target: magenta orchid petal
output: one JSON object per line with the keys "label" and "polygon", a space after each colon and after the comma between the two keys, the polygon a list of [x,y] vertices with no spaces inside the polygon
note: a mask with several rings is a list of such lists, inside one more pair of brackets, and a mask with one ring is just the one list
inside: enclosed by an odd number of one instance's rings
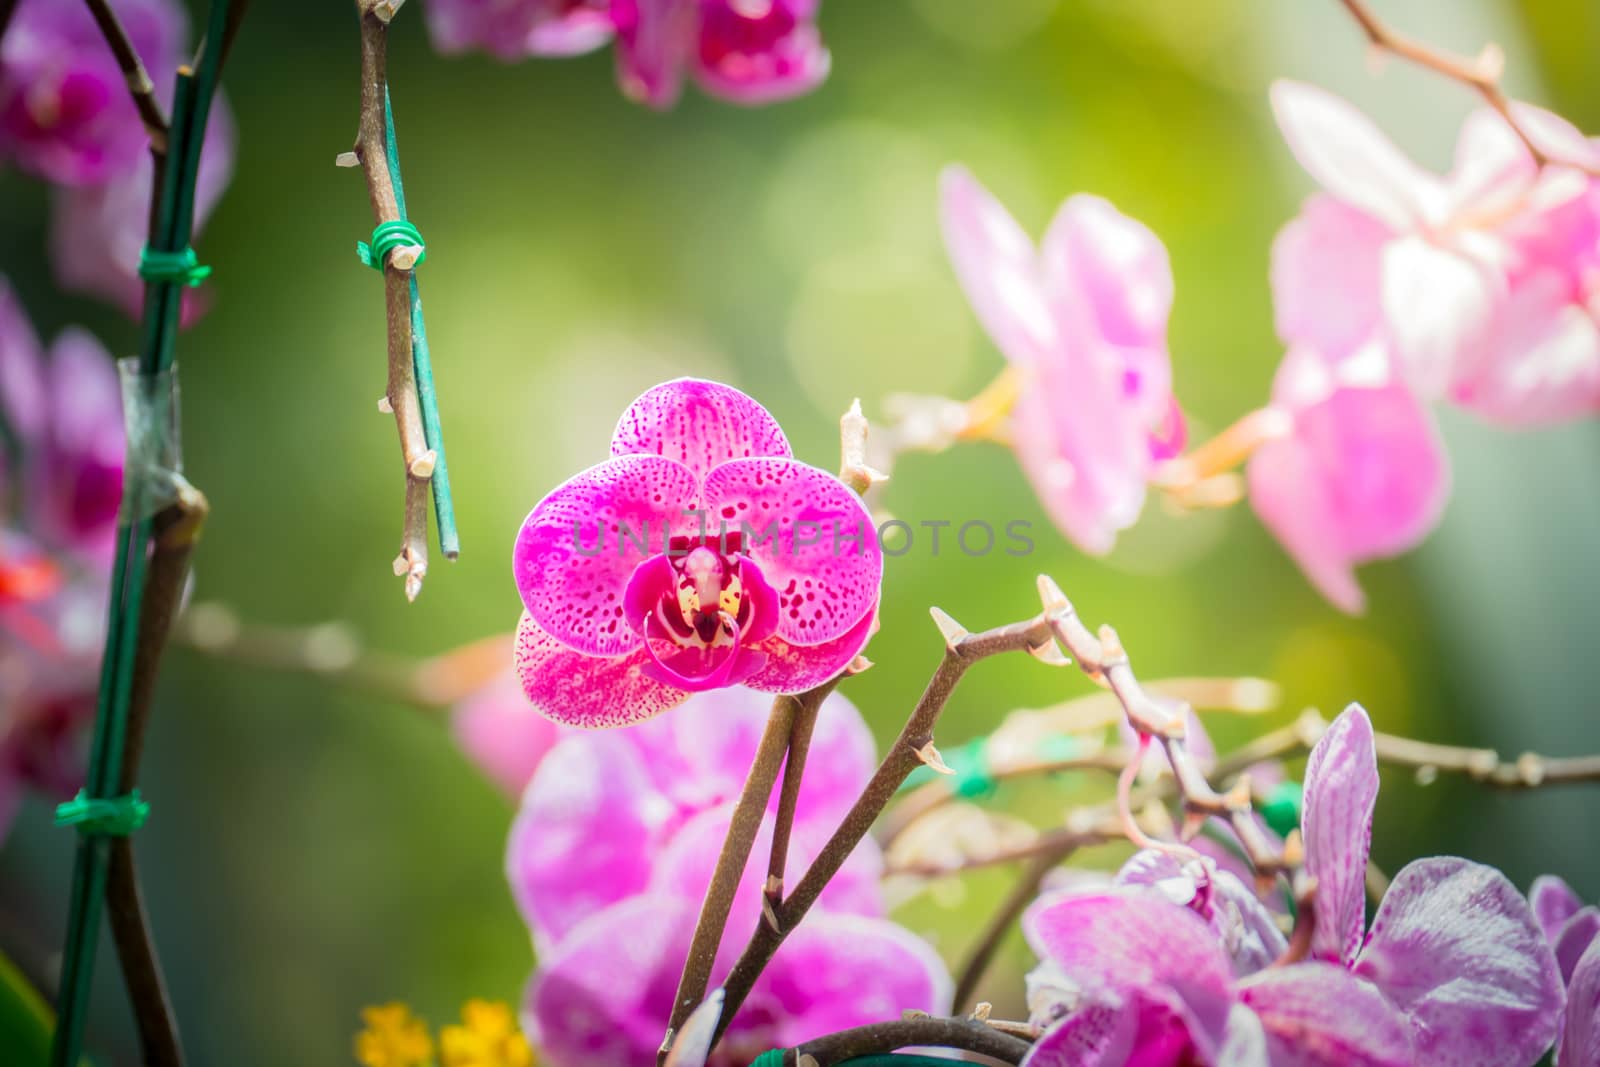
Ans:
{"label": "magenta orchid petal", "polygon": [[732,0],[700,0],[700,23],[692,62],[697,81],[708,93],[736,103],[752,105],[784,100],[810,91],[826,80],[832,62],[815,23],[817,0],[769,0],[764,5]]}
{"label": "magenta orchid petal", "polygon": [[758,457],[792,457],[789,444],[777,422],[759,403],[736,389],[714,382],[684,377],[655,386],[630,404],[619,420],[611,442],[612,456],[638,454],[662,456],[685,465],[702,481],[716,467],[731,460]]}
{"label": "magenta orchid petal", "polygon": [[1586,1067],[1600,1062],[1600,939],[1596,939],[1588,948],[1575,967],[1568,987],[1565,1021],[1555,1061],[1556,1067]]}
{"label": "magenta orchid petal", "polygon": [[1436,213],[1445,195],[1438,179],[1415,166],[1364,115],[1343,100],[1321,89],[1282,79],[1271,86],[1271,102],[1278,125],[1297,160],[1331,195],[1397,229],[1403,229]]}
{"label": "magenta orchid petal", "polygon": [[671,108],[681,93],[685,65],[691,51],[696,23],[697,0],[612,0],[612,13],[617,32],[617,62],[619,83],[624,94],[635,101],[657,109]]}
{"label": "magenta orchid petal", "polygon": [[1365,926],[1365,876],[1370,849],[1372,820],[1379,786],[1374,737],[1370,720],[1361,706],[1353,704],[1334,720],[1310,753],[1305,774],[1302,828],[1305,843],[1307,872],[1317,880],[1315,928],[1311,948],[1317,957],[1350,964],[1362,944]]}
{"label": "magenta orchid petal", "polygon": [[1326,194],[1316,194],[1306,201],[1300,215],[1283,227],[1271,245],[1271,278],[1276,329],[1280,338],[1290,345],[1304,345],[1336,359],[1359,348],[1379,327],[1383,315],[1381,282],[1384,245],[1393,233],[1376,219]]}
{"label": "magenta orchid petal", "polygon": [[527,54],[546,57],[563,57],[581,55],[598,49],[613,40],[615,27],[611,16],[609,0],[557,0],[554,14],[537,22],[526,36]]}
{"label": "magenta orchid petal", "polygon": [[949,166],[940,175],[940,218],[945,245],[953,268],[977,316],[1002,354],[1016,365],[1033,366],[1040,361],[1043,352],[1060,343],[1054,314],[1044,294],[1042,269],[1033,242],[1000,203],[962,166]]}
{"label": "magenta orchid petal", "polygon": [[5,278],[0,275],[0,414],[19,436],[26,440],[36,436],[44,426],[48,393],[44,370],[43,349],[26,312]]}
{"label": "magenta orchid petal", "polygon": [[563,728],[537,711],[529,702],[515,671],[508,671],[457,704],[452,712],[451,730],[460,748],[501,789],[513,797],[520,794],[544,758],[564,735]]}
{"label": "magenta orchid petal", "polygon": [[1534,1062],[1554,1041],[1563,1000],[1561,978],[1554,958],[1525,899],[1499,871],[1463,859],[1444,857],[1415,861],[1397,873],[1374,918],[1369,936],[1352,970],[1374,985],[1410,1020],[1419,1067],[1485,1067]]}
{"label": "magenta orchid petal", "polygon": [[654,615],[647,620],[644,648],[650,658],[643,668],[645,675],[665,685],[691,692],[714,690],[741,681],[765,665],[765,653],[741,650],[738,629],[733,629],[732,644],[709,648],[679,648]]}
{"label": "magenta orchid petal", "polygon": [[[685,535],[694,529],[693,519],[683,513],[698,506],[698,478],[683,464],[658,456],[630,455],[615,458],[584,471],[550,492],[525,519],[514,550],[514,573],[524,605],[543,630],[576,651],[596,656],[615,656],[637,650],[642,640],[623,617],[625,592],[635,570],[648,554],[664,551],[667,532]],[[637,550],[633,537],[649,543],[644,554]]]}
{"label": "magenta orchid petal", "polygon": [[1355,564],[1403,552],[1417,543],[1436,525],[1448,496],[1448,463],[1431,416],[1407,387],[1395,379],[1391,363],[1383,349],[1371,344],[1332,365],[1311,349],[1291,348],[1273,381],[1274,404],[1292,420],[1291,433],[1259,447],[1246,471],[1252,505],[1261,519],[1324,595],[1344,611],[1360,612],[1365,599],[1352,574]]}
{"label": "magenta orchid petal", "polygon": [[753,689],[767,692],[789,694],[803,692],[835,677],[850,664],[865,646],[876,628],[877,619],[874,611],[865,616],[851,629],[836,639],[816,645],[793,645],[778,636],[768,637],[759,648],[767,654],[767,664],[743,683]]}
{"label": "magenta orchid petal", "polygon": [[785,457],[732,460],[714,469],[704,481],[705,510],[714,518],[737,524],[744,533],[745,547],[779,598],[778,636],[792,645],[819,645],[845,635],[876,608],[882,573],[882,555],[874,524],[858,496],[832,474]]}
{"label": "magenta orchid petal", "polygon": [[1407,1022],[1376,988],[1350,975],[1343,967],[1331,963],[1308,962],[1266,970],[1240,981],[1240,997],[1262,1022],[1271,1067],[1411,1067],[1415,1062]]}
{"label": "magenta orchid petal", "polygon": [[1019,1067],[1124,1067],[1132,1060],[1135,1044],[1139,1036],[1139,1014],[1120,1005],[1090,1002],[1072,1012],[1048,1029],[1032,1047]]}
{"label": "magenta orchid petal", "polygon": [[1559,876],[1546,874],[1537,877],[1533,883],[1528,894],[1530,906],[1548,941],[1553,944],[1565,923],[1584,906],[1581,899],[1566,881]]}
{"label": "magenta orchid petal", "polygon": [[610,41],[613,28],[606,0],[428,0],[424,12],[432,44],[442,53],[455,54],[479,48],[507,63],[529,56],[571,56],[591,51]]}
{"label": "magenta orchid petal", "polygon": [[758,982],[748,1004],[751,1015],[773,1017],[771,1047],[790,1047],[831,1032],[900,1018],[904,1011],[920,1011],[938,1015],[950,1011],[953,989],[948,969],[929,944],[893,922],[858,914],[812,913],[788,938],[779,957]]}
{"label": "magenta orchid petal", "polygon": [[601,657],[575,652],[550,636],[525,611],[519,624],[516,643],[516,668],[525,694],[541,714],[564,724],[588,728],[627,726],[643,721],[684,701],[686,692],[652,679],[645,671],[652,661],[644,647],[622,656]]}
{"label": "magenta orchid petal", "polygon": [[1590,906],[1581,909],[1565,922],[1551,946],[1564,982],[1570,980],[1578,963],[1590,945],[1600,936],[1600,908]]}
{"label": "magenta orchid petal", "polygon": [[1070,985],[1111,1001],[1133,996],[1150,1001],[1156,1014],[1172,1017],[1162,1032],[1182,1033],[1206,1062],[1222,1044],[1233,994],[1231,965],[1208,925],[1188,908],[1175,905],[1159,891],[1132,889],[1119,892],[1081,894],[1068,892],[1040,897],[1023,916],[1023,931],[1037,955],[1051,963]]}
{"label": "magenta orchid petal", "polygon": [[553,773],[535,775],[525,792],[509,837],[506,868],[513,897],[543,950],[557,943],[582,920],[647,888],[653,866],[648,848],[640,847],[654,838],[673,813],[671,804],[655,790],[639,752],[621,733],[572,736],[552,749]]}

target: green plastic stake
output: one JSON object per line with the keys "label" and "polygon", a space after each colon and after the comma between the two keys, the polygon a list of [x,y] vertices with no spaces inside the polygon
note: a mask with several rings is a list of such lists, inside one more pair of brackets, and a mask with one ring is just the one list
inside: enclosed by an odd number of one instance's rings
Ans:
{"label": "green plastic stake", "polygon": [[[410,301],[414,371],[421,410],[425,442],[437,457],[430,483],[441,552],[451,561],[459,557],[460,548],[442,433],[442,428],[416,272],[410,273]],[[390,247],[404,243],[422,245],[420,234],[406,218],[407,212],[391,105],[386,87],[385,102],[385,139],[387,164],[402,222],[384,225],[408,227],[415,240],[393,242]],[[378,253],[378,233],[386,227],[380,226],[374,233],[372,252],[376,256],[373,265],[381,270],[384,259]]]}
{"label": "green plastic stake", "polygon": [[[125,486],[124,517],[119,527],[93,737],[84,796],[87,801],[112,799],[115,795],[124,750],[151,531],[146,485],[132,477]],[[196,72],[180,69],[176,80],[166,165],[147,243],[158,264],[184,261],[192,234],[196,177],[206,123],[219,73],[227,16],[235,0],[213,0],[204,47]],[[80,1057],[109,868],[111,838],[102,832],[81,833],[75,860],[59,994],[58,1020],[51,1047],[52,1067],[71,1067]],[[161,418],[160,376],[172,366],[183,289],[188,283],[187,273],[183,281],[168,276],[147,285],[138,366],[150,408]]]}

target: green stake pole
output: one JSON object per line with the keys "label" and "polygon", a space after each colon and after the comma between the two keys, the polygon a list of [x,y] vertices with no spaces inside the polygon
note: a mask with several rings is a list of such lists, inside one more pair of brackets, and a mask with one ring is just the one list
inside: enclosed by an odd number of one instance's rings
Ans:
{"label": "green stake pole", "polygon": [[[91,753],[83,799],[91,801],[115,799],[124,751],[151,532],[149,470],[151,434],[161,443],[171,418],[161,378],[172,367],[183,286],[169,276],[147,284],[139,360],[140,383],[144,391],[147,432],[130,441],[123,519],[119,527]],[[147,245],[156,253],[180,254],[187,250],[192,233],[195,186],[207,119],[219,72],[227,15],[234,0],[214,0],[197,72],[180,69],[176,82],[166,164]],[[51,1053],[52,1067],[72,1067],[80,1058],[109,869],[110,839],[102,828],[84,827],[76,853],[56,1026]]]}
{"label": "green stake pole", "polygon": [[[434,505],[440,548],[447,559],[455,560],[460,552],[436,393],[416,273],[413,269],[410,273],[410,294],[413,360],[426,444],[437,456],[430,486]],[[408,218],[401,174],[394,121],[386,86],[384,104],[386,160],[399,214],[403,220]],[[381,270],[382,257],[378,261]]]}

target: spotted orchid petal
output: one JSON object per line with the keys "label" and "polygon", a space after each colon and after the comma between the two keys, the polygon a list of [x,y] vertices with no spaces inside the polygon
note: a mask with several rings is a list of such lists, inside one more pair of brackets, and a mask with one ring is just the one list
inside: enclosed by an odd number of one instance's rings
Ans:
{"label": "spotted orchid petal", "polygon": [[655,386],[630,404],[619,420],[611,442],[611,455],[658,455],[681,463],[703,481],[712,469],[730,460],[757,457],[791,457],[790,445],[777,422],[759,403],[736,389],[714,382],[684,377]]}
{"label": "spotted orchid petal", "polygon": [[[627,455],[611,459],[577,475],[548,494],[525,519],[514,550],[514,575],[525,607],[543,631],[571,649],[594,656],[616,656],[639,650],[642,639],[624,617],[624,594],[635,571],[645,559],[666,549],[667,532],[686,535],[696,528],[691,512],[698,504],[698,479],[688,467],[661,456]],[[633,537],[649,542],[646,552],[639,551]]]}
{"label": "spotted orchid petal", "polygon": [[516,668],[525,694],[539,712],[560,723],[587,728],[628,726],[642,721],[680,704],[688,693],[650,678],[645,669],[651,662],[647,651],[641,647],[621,656],[603,657],[577,653],[547,634],[527,611],[519,623],[516,642]]}
{"label": "spotted orchid petal", "polygon": [[1307,872],[1317,880],[1315,925],[1311,949],[1317,957],[1350,964],[1360,947],[1365,931],[1365,877],[1370,848],[1372,823],[1379,783],[1372,724],[1363,708],[1353,703],[1331,724],[1311,752],[1305,773],[1302,827],[1305,843]]}
{"label": "spotted orchid petal", "polygon": [[1152,1015],[1171,1016],[1166,1029],[1183,1032],[1205,1062],[1214,1057],[1223,1040],[1233,996],[1230,963],[1207,924],[1187,908],[1175,905],[1161,893],[1140,888],[1119,892],[1079,894],[1065,892],[1039,898],[1023,916],[1023,931],[1036,954],[1054,965],[1069,984],[1112,1002],[1137,1001],[1150,1004]]}
{"label": "spotted orchid petal", "polygon": [[1595,939],[1574,968],[1568,989],[1565,1023],[1555,1061],[1557,1067],[1583,1067],[1600,1062],[1600,939]]}
{"label": "spotted orchid petal", "polygon": [[877,627],[876,610],[865,615],[852,629],[835,639],[815,645],[792,645],[779,636],[769,637],[758,646],[767,656],[766,665],[745,680],[744,684],[753,689],[775,693],[790,694],[803,692],[835,677],[858,656]]}
{"label": "spotted orchid petal", "polygon": [[1260,1020],[1266,1039],[1267,1059],[1273,1067],[1413,1067],[1412,1039],[1404,1018],[1376,988],[1350,975],[1343,967],[1331,963],[1310,962],[1262,971],[1239,982],[1240,999]]}
{"label": "spotted orchid petal", "polygon": [[1483,1067],[1534,1062],[1554,1041],[1563,1000],[1561,977],[1555,960],[1525,899],[1499,871],[1461,858],[1441,857],[1414,861],[1396,875],[1374,918],[1369,936],[1354,966],[1354,974],[1374,984],[1410,1020],[1418,1067]]}
{"label": "spotted orchid petal", "polygon": [[978,318],[1003,355],[1018,366],[1034,366],[1040,361],[1043,353],[1060,343],[1055,316],[1045,295],[1043,273],[1035,245],[1007,211],[964,167],[950,166],[940,175],[940,218],[944,241],[952,266]]}
{"label": "spotted orchid petal", "polygon": [[876,608],[882,573],[882,555],[874,526],[859,497],[831,473],[787,458],[735,459],[716,468],[705,478],[704,505],[711,518],[737,524],[744,533],[745,547],[779,598],[777,635],[789,644],[814,646],[835,640],[851,631]]}
{"label": "spotted orchid petal", "polygon": [[1280,80],[1271,86],[1271,103],[1278,125],[1296,159],[1327,192],[1398,230],[1439,215],[1445,195],[1440,181],[1411,162],[1363,114],[1343,100],[1323,90],[1302,83]]}
{"label": "spotted orchid petal", "polygon": [[551,750],[559,772],[535,775],[523,796],[509,839],[505,866],[513,896],[543,952],[556,943],[585,918],[644,890],[651,880],[651,855],[642,845],[656,836],[671,815],[671,805],[656,791],[638,750],[620,733],[571,737]]}

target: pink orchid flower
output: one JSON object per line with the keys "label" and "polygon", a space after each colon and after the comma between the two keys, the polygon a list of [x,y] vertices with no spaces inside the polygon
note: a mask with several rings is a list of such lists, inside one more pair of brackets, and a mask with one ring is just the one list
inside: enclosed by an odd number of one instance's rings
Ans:
{"label": "pink orchid flower", "polygon": [[[126,87],[126,81],[86,5],[48,0],[21,0],[0,43],[0,159],[13,158],[21,168],[53,182],[70,185],[102,183],[131,170],[146,147],[147,137]],[[184,7],[173,0],[113,0],[111,6],[147,67],[162,81],[170,81],[188,32]]]}
{"label": "pink orchid flower", "polygon": [[963,168],[951,166],[941,176],[941,222],[949,258],[975,312],[1000,351],[1023,380],[1013,413],[1012,438],[1019,460],[1051,518],[1067,537],[1088,553],[1103,554],[1111,550],[1117,534],[1137,520],[1155,463],[1182,451],[1183,419],[1172,392],[1166,332],[1174,284],[1165,248],[1152,232],[1097,196],[1075,195],[1062,204],[1038,249],[1000,203]]}
{"label": "pink orchid flower", "polygon": [[1335,362],[1307,346],[1290,349],[1272,383],[1272,411],[1282,418],[1284,431],[1257,447],[1246,470],[1251,504],[1265,526],[1274,534],[1320,592],[1345,612],[1360,613],[1366,600],[1353,575],[1356,564],[1401,553],[1421,542],[1438,522],[1449,496],[1449,463],[1431,415],[1399,375],[1385,348],[1371,341]]}
{"label": "pink orchid flower", "polygon": [[1554,955],[1567,989],[1567,1006],[1561,1021],[1555,1060],[1556,1067],[1575,1067],[1600,1062],[1600,908],[1584,904],[1567,883],[1559,877],[1547,875],[1537,878],[1529,893],[1529,903]]}
{"label": "pink orchid flower", "polygon": [[451,719],[452,732],[460,748],[494,784],[513,797],[520,795],[545,757],[571,730],[535,711],[524,695],[520,680],[513,670],[508,672],[455,705]]}
{"label": "pink orchid flower", "polygon": [[545,497],[526,518],[514,549],[513,571],[525,608],[517,636],[518,669],[528,698],[545,714],[561,722],[586,727],[629,725],[681,703],[688,693],[741,684],[776,694],[801,692],[841,673],[865,644],[875,622],[883,560],[875,529],[858,496],[832,474],[796,461],[777,422],[755,401],[727,385],[682,378],[653,388],[626,409],[612,438],[611,459],[577,475]]}
{"label": "pink orchid flower", "polygon": [[[667,871],[681,866],[664,858],[670,847],[715,850],[752,761],[770,709],[770,700],[750,690],[732,689],[696,694],[674,713],[627,730],[599,732],[566,729],[546,757],[550,770],[533,773],[510,834],[506,866],[514,896],[539,945],[549,947],[594,912],[644,890]],[[876,766],[873,738],[857,710],[843,697],[833,693],[821,706],[797,808],[798,838],[820,840],[842,817]],[[852,910],[881,914],[873,904],[882,862],[874,848],[863,848],[824,894],[825,899],[856,902]]]}
{"label": "pink orchid flower", "polygon": [[[531,780],[510,837],[507,867],[512,890],[534,934],[540,962],[526,996],[525,1027],[552,1067],[630,1067],[652,1061],[668,1016],[702,895],[716,862],[731,811],[767,715],[767,702],[749,691],[724,690],[695,695],[677,713],[625,731],[574,731],[561,741]],[[904,1010],[944,1011],[950,996],[950,976],[930,946],[883,917],[881,853],[869,839],[855,852],[765,972],[709,1063],[714,1067],[744,1067],[761,1052],[852,1026],[895,1018]],[[876,762],[871,733],[855,708],[835,694],[822,705],[796,813],[789,869],[801,870],[873,774]],[[759,921],[772,821],[769,814],[737,892],[728,929],[747,932]],[[729,973],[740,946],[729,936],[712,975],[715,983]]]}
{"label": "pink orchid flower", "polygon": [[428,0],[424,10],[433,45],[445,54],[456,54],[478,48],[508,63],[529,56],[570,56],[590,52],[610,42],[614,32],[609,0]]}
{"label": "pink orchid flower", "polygon": [[[1600,408],[1600,272],[1596,271],[1597,184],[1572,167],[1539,167],[1502,117],[1486,109],[1470,116],[1461,130],[1453,171],[1443,177],[1418,168],[1353,107],[1324,91],[1288,81],[1274,85],[1271,99],[1280,127],[1296,158],[1326,191],[1309,199],[1300,217],[1287,225],[1274,244],[1272,278],[1279,334],[1291,345],[1305,345],[1335,359],[1376,338],[1390,350],[1410,383],[1428,398],[1448,398],[1498,422],[1528,424],[1571,418]],[[1600,151],[1565,121],[1537,108],[1516,104],[1517,116],[1552,157],[1588,166],[1600,161]]]}
{"label": "pink orchid flower", "polygon": [[1509,1067],[1535,1063],[1555,1038],[1563,1000],[1558,965],[1528,904],[1497,870],[1454,857],[1415,860],[1396,875],[1369,928],[1365,920],[1365,876],[1378,777],[1371,725],[1362,708],[1351,706],[1330,726],[1307,762],[1303,824],[1307,873],[1316,879],[1315,921],[1309,959],[1267,967],[1261,963],[1284,945],[1270,917],[1238,880],[1204,862],[1182,867],[1166,854],[1140,853],[1119,874],[1119,891],[1042,897],[1025,917],[1024,928],[1043,962],[1031,981],[1034,1017],[1051,1025],[1024,1067],[1109,1067],[1120,1064],[1215,1064],[1233,1067],[1346,1064]]}
{"label": "pink orchid flower", "polygon": [[[137,271],[145,240],[154,164],[147,153],[141,153],[127,169],[97,185],[58,187],[53,194],[49,239],[54,275],[60,287],[102,298],[136,319],[142,312],[145,286]],[[224,98],[218,96],[212,108],[202,149],[195,195],[195,232],[198,236],[232,178],[236,138],[233,120]],[[204,312],[207,289],[186,289],[183,295],[183,325],[189,326]]]}

